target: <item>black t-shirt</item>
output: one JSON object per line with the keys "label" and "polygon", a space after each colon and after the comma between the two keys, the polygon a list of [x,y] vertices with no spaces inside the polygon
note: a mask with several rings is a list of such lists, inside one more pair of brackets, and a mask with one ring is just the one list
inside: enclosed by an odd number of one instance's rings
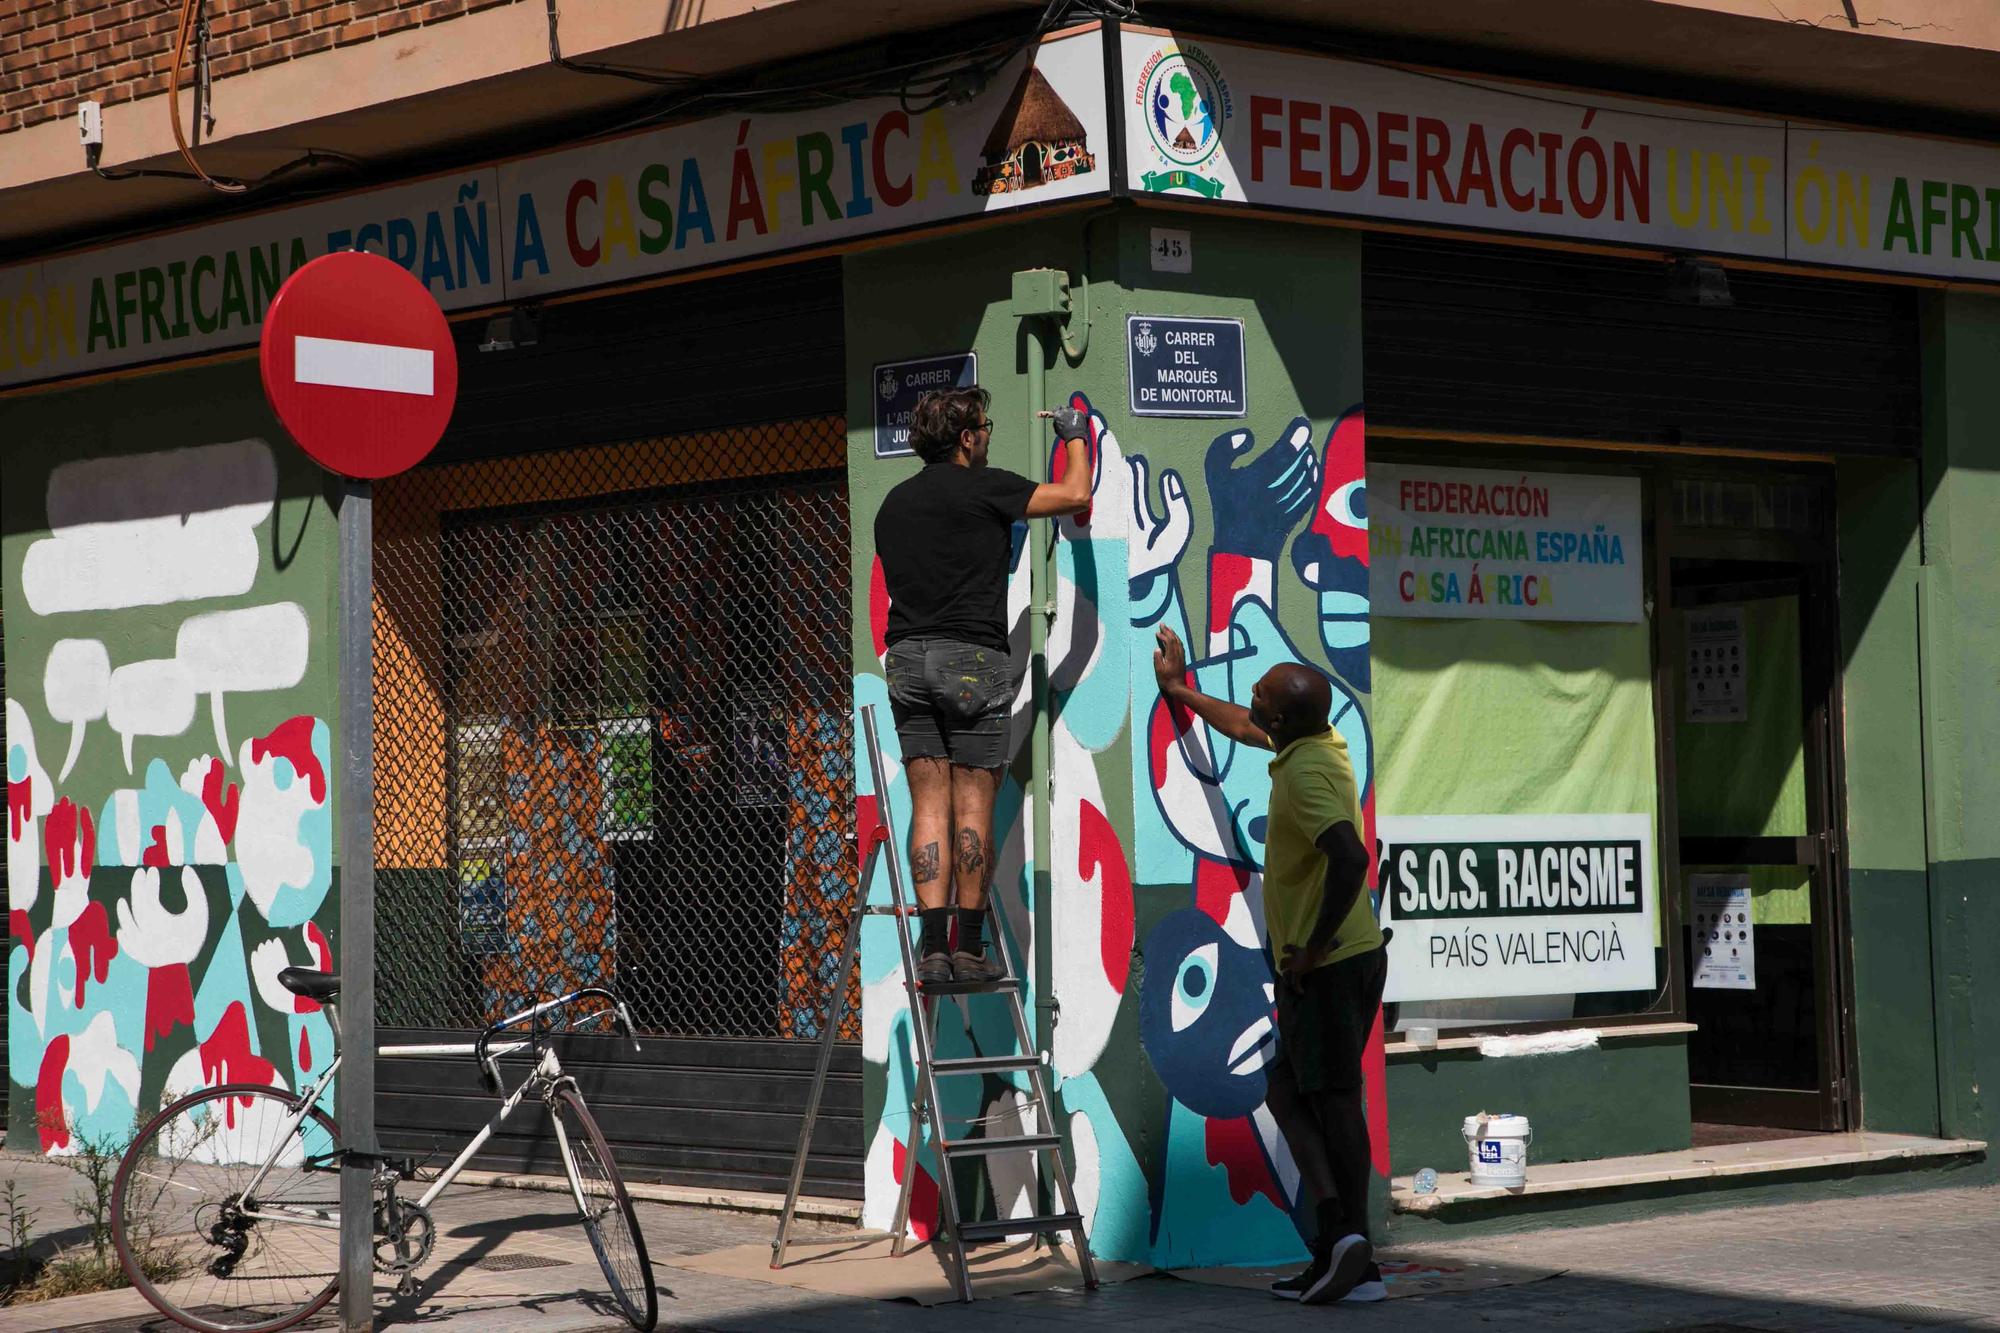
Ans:
{"label": "black t-shirt", "polygon": [[874,531],[890,604],[885,639],[890,645],[906,638],[947,638],[1008,652],[1006,608],[1012,525],[1023,518],[1036,483],[1021,475],[994,467],[967,468],[950,462],[932,463],[891,490],[878,512]]}

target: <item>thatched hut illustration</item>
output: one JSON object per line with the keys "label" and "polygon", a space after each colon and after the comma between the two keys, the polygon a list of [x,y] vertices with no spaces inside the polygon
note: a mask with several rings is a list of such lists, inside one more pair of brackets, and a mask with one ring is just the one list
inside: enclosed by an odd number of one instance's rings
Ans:
{"label": "thatched hut illustration", "polygon": [[1038,69],[1028,66],[1005,104],[981,152],[986,164],[976,173],[972,191],[982,196],[1023,190],[1094,170],[1095,158],[1088,150],[1086,129]]}

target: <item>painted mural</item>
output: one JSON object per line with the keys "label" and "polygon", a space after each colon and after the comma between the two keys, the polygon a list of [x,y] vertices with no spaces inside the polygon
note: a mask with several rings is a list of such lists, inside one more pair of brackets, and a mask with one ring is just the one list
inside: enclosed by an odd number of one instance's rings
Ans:
{"label": "painted mural", "polygon": [[72,1154],[85,1142],[122,1141],[162,1098],[233,1080],[294,1088],[323,1068],[335,1049],[321,1006],[285,992],[275,977],[287,965],[331,967],[335,916],[331,738],[325,689],[314,687],[330,593],[332,526],[325,507],[281,496],[279,461],[264,440],[242,439],[134,455],[34,464],[16,454],[7,470],[7,797],[10,1146]]}
{"label": "painted mural", "polygon": [[[1207,447],[1194,480],[1121,441],[1081,392],[1069,400],[1090,413],[1094,503],[1088,515],[1056,523],[1057,610],[1048,648],[1053,700],[1049,962],[1058,1009],[1050,1049],[1058,1107],[1073,1144],[1076,1184],[1097,1254],[1165,1266],[1282,1260],[1302,1253],[1294,1218],[1305,1210],[1297,1172],[1265,1104],[1264,1070],[1277,1053],[1273,978],[1262,938],[1261,881],[1268,756],[1235,744],[1159,698],[1152,668],[1155,632],[1168,625],[1189,645],[1191,674],[1202,691],[1247,705],[1253,682],[1279,661],[1304,662],[1329,676],[1338,726],[1359,768],[1372,840],[1364,416],[1358,404],[1320,434],[1301,416],[1262,441],[1249,429],[1224,430]],[[887,1224],[903,1173],[915,1169],[919,1233],[936,1219],[935,1158],[909,1153],[911,1080],[901,970],[889,920],[870,919],[864,941],[864,1058],[886,1067],[887,1097],[869,1154],[869,1225]],[[1015,755],[995,823],[1005,854],[995,886],[1021,957],[1031,960],[1034,878],[1022,805],[1030,702],[1026,685],[1015,705]],[[961,1168],[960,1195],[1005,1218],[1033,1212],[1032,1180],[1004,1154]],[[1003,1013],[947,1000],[940,1055],[1011,1050]],[[946,1116],[1000,1134],[1018,1113],[1019,1088],[991,1077],[982,1093],[946,1086]],[[881,676],[857,675],[856,704],[878,703],[895,816],[908,818]],[[1377,1174],[1388,1173],[1380,1028],[1366,1070]],[[1017,662],[1027,658],[1028,542],[1044,536],[1019,531],[1011,599]],[[873,648],[882,655],[886,609],[878,564],[869,601]],[[1196,503],[1209,506],[1210,549],[1192,552]],[[873,824],[878,806],[864,772],[862,822]],[[887,901],[886,877],[877,873],[870,898]],[[1283,617],[1280,604],[1313,612]]]}

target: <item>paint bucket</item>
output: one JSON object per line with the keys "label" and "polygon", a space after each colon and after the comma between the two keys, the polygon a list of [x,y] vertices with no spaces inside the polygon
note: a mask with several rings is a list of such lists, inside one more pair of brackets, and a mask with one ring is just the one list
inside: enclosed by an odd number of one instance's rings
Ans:
{"label": "paint bucket", "polygon": [[1490,1115],[1482,1113],[1465,1118],[1462,1132],[1468,1146],[1471,1182],[1475,1185],[1518,1188],[1525,1184],[1528,1145],[1532,1142],[1532,1129],[1527,1117],[1509,1114]]}

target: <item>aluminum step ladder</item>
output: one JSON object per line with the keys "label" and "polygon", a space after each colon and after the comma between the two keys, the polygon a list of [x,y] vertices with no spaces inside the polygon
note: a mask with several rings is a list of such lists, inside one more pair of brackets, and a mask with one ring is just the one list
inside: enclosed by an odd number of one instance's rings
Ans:
{"label": "aluminum step ladder", "polygon": [[[772,1269],[784,1267],[814,1127],[846,998],[848,980],[856,967],[862,920],[871,915],[896,918],[918,1078],[911,1106],[912,1137],[892,1227],[893,1254],[900,1257],[908,1248],[910,1210],[922,1133],[927,1130],[939,1156],[940,1239],[949,1239],[959,1300],[969,1302],[973,1296],[965,1246],[1012,1235],[1070,1236],[1087,1288],[1096,1289],[1098,1277],[1051,1111],[1043,1058],[1036,1050],[1023,1007],[1024,984],[1017,971],[996,909],[989,896],[987,939],[1004,964],[1005,976],[993,982],[922,984],[916,980],[917,956],[908,923],[918,915],[906,892],[900,848],[888,807],[888,785],[878,740],[874,705],[860,709],[883,832],[865,857],[832,990],[787,1195],[772,1252]],[[1061,1212],[1002,1220],[966,1222],[960,1214],[952,1165],[960,1159],[1023,1151],[1033,1153],[1049,1175]],[[1022,1134],[949,1138],[937,1091],[940,1077],[1026,1074],[1029,1106]],[[937,1004],[944,997],[988,994],[1000,996],[1008,1006],[1020,1054],[941,1059],[934,1055]],[[893,903],[870,907],[865,901],[878,856],[886,858]]]}

